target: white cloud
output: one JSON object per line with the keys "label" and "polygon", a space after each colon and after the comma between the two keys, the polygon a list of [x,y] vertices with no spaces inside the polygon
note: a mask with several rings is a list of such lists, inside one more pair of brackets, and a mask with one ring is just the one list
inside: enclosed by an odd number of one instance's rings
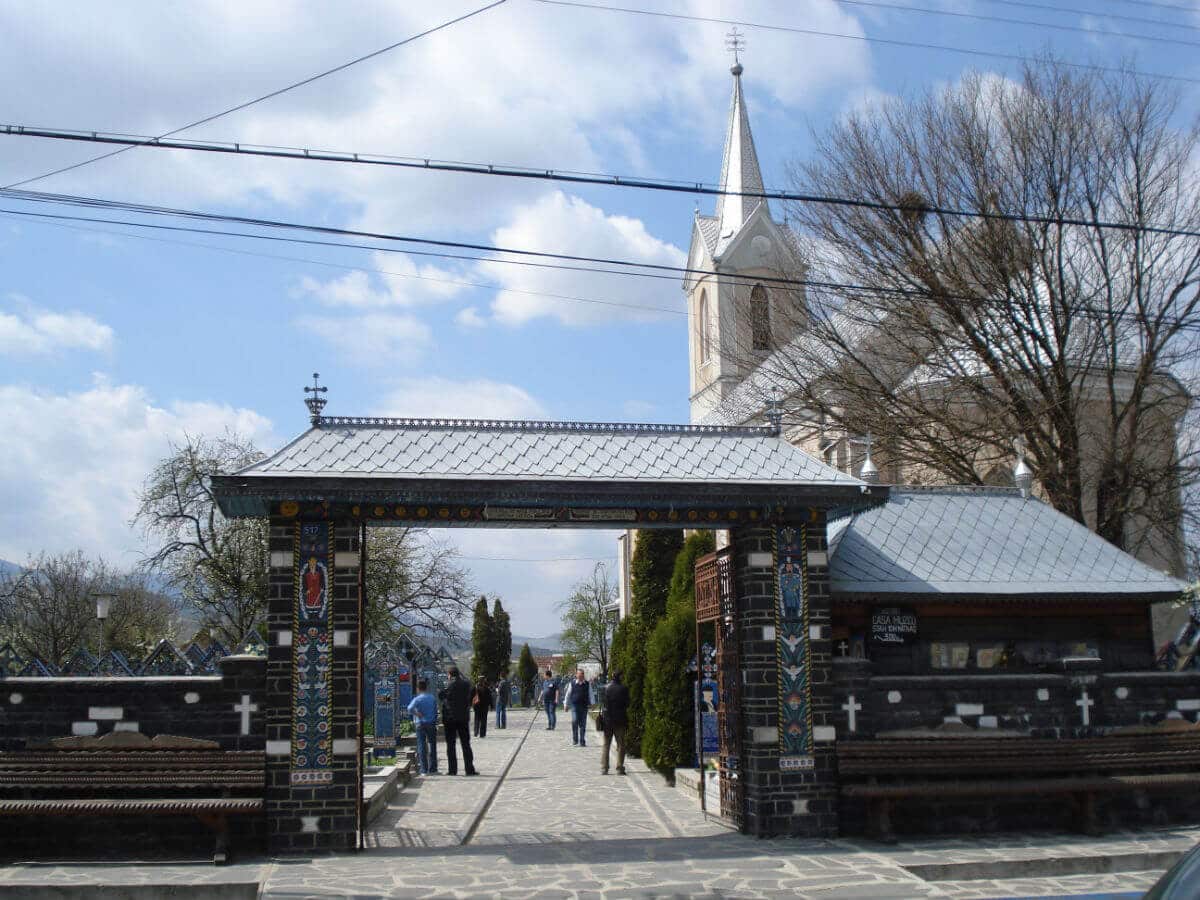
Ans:
{"label": "white cloud", "polygon": [[433,340],[429,326],[412,316],[379,312],[348,316],[318,315],[302,315],[294,322],[297,328],[326,340],[350,362],[368,367],[411,366],[421,359]]}
{"label": "white cloud", "polygon": [[80,548],[124,566],[133,564],[143,550],[142,536],[128,525],[137,506],[136,495],[153,465],[169,453],[169,444],[189,435],[219,435],[230,429],[268,449],[276,444],[270,421],[251,410],[206,402],[181,401],[159,406],[142,386],[112,384],[99,377],[89,389],[62,394],[34,391],[23,385],[0,385],[0,404],[10,421],[0,433],[0,498],[0,558],[21,562],[30,553]]}
{"label": "white cloud", "polygon": [[399,379],[385,395],[376,414],[403,417],[444,417],[510,419],[546,418],[546,410],[536,398],[518,386],[486,379],[454,380],[442,377],[430,376]]}
{"label": "white cloud", "polygon": [[[661,310],[682,307],[677,279],[644,278],[574,270],[544,269],[485,262],[479,265],[489,279],[503,286],[491,305],[494,317],[502,323],[516,325],[546,315],[568,325],[585,325],[621,319],[653,320],[669,315]],[[687,261],[684,251],[651,235],[639,219],[609,214],[579,198],[556,191],[517,209],[508,223],[493,233],[494,245],[516,249],[543,249],[557,253],[627,260],[679,267]],[[582,302],[535,295],[524,291],[585,298]]]}
{"label": "white cloud", "polygon": [[438,302],[456,295],[467,287],[462,278],[450,271],[433,266],[419,266],[404,255],[377,253],[373,255],[377,267],[371,270],[355,270],[327,281],[321,281],[310,276],[303,277],[299,285],[299,294],[312,296],[326,306],[364,309],[394,307],[409,307]]}
{"label": "white cloud", "polygon": [[461,309],[455,316],[455,322],[463,327],[476,328],[486,327],[487,320],[481,315],[476,307],[472,306]]}
{"label": "white cloud", "polygon": [[53,312],[33,306],[27,299],[11,294],[9,298],[19,309],[13,312],[0,311],[0,353],[35,355],[51,354],[65,350],[109,351],[113,345],[114,333],[110,327],[81,312]]}

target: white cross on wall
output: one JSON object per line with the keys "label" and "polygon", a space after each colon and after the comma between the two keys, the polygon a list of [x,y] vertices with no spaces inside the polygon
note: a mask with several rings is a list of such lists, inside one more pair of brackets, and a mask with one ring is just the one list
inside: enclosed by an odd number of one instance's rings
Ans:
{"label": "white cross on wall", "polygon": [[838,648],[840,652],[840,655],[844,657],[848,655],[849,646],[847,642],[844,640],[838,644]]}
{"label": "white cross on wall", "polygon": [[850,732],[856,732],[856,713],[862,709],[862,705],[857,703],[854,694],[848,696],[847,702],[840,707],[848,713],[848,726]]}
{"label": "white cross on wall", "polygon": [[244,693],[240,703],[233,704],[233,711],[241,713],[241,735],[249,735],[250,731],[250,713],[258,711],[258,705],[250,703],[250,695]]}
{"label": "white cross on wall", "polygon": [[1089,697],[1087,690],[1084,688],[1081,693],[1081,698],[1074,703],[1081,708],[1082,719],[1082,723],[1085,727],[1090,725],[1090,707],[1095,705],[1095,701]]}

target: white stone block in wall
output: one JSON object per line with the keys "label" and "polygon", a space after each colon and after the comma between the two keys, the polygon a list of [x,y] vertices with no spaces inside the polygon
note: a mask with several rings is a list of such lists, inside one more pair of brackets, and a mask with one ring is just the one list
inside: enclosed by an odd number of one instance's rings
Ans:
{"label": "white stone block in wall", "polygon": [[22,703],[24,698],[22,694],[15,692],[9,695],[9,703],[16,705]]}
{"label": "white stone block in wall", "polygon": [[307,833],[315,833],[319,830],[318,826],[319,820],[319,816],[301,816],[302,828],[302,832]]}
{"label": "white stone block in wall", "polygon": [[1115,694],[1116,698],[1120,700],[1124,700],[1128,698],[1129,694],[1129,691],[1127,687],[1122,686],[1115,689]]}
{"label": "white stone block in wall", "polygon": [[194,704],[199,702],[200,696],[198,692],[187,692],[184,696],[184,702],[187,704]]}
{"label": "white stone block in wall", "polygon": [[960,717],[965,716],[981,716],[984,712],[984,708],[982,704],[958,703],[955,707],[955,714]]}
{"label": "white stone block in wall", "polygon": [[800,815],[807,814],[809,810],[809,800],[807,799],[793,800],[793,814]]}
{"label": "white stone block in wall", "polygon": [[355,552],[337,552],[335,555],[335,567],[340,568],[356,568],[359,566],[360,558],[359,554]]}
{"label": "white stone block in wall", "polygon": [[819,625],[810,625],[810,635],[809,633],[810,640],[821,640],[823,637],[823,626]]}
{"label": "white stone block in wall", "polygon": [[357,754],[358,750],[358,741],[355,739],[335,739],[333,742],[333,752],[335,756],[353,756]]}
{"label": "white stone block in wall", "polygon": [[80,721],[72,723],[71,729],[73,735],[84,736],[92,736],[98,734],[98,723],[90,721]]}
{"label": "white stone block in wall", "polygon": [[901,692],[893,690],[887,694],[887,699],[890,704],[897,704],[901,702],[902,698]]}
{"label": "white stone block in wall", "polygon": [[346,647],[350,645],[350,631],[346,629],[335,629],[333,633],[333,643],[335,647]]}
{"label": "white stone block in wall", "polygon": [[89,707],[88,718],[94,720],[119,720],[124,718],[122,707]]}
{"label": "white stone block in wall", "polygon": [[290,755],[291,749],[290,741],[284,740],[279,741],[267,741],[265,745],[265,754],[271,756],[286,756]]}
{"label": "white stone block in wall", "polygon": [[276,645],[282,647],[290,647],[292,644],[292,632],[288,630],[275,632],[276,641]]}
{"label": "white stone block in wall", "polygon": [[747,555],[747,562],[749,567],[756,568],[771,568],[773,564],[773,554],[769,552],[752,552]]}
{"label": "white stone block in wall", "polygon": [[275,568],[293,568],[294,557],[292,551],[272,551],[270,555],[270,567]]}
{"label": "white stone block in wall", "polygon": [[1049,690],[1045,688],[1039,688],[1036,695],[1039,701],[1049,701]]}
{"label": "white stone block in wall", "polygon": [[1176,709],[1180,711],[1195,711],[1200,710],[1200,699],[1181,699],[1176,702]]}
{"label": "white stone block in wall", "polygon": [[768,744],[777,743],[779,739],[777,729],[771,726],[761,726],[753,729],[752,734],[752,742],[756,744]]}
{"label": "white stone block in wall", "polygon": [[139,732],[139,723],[132,721],[121,721],[114,724],[113,729],[114,732]]}
{"label": "white stone block in wall", "polygon": [[998,728],[998,717],[994,716],[981,716],[978,720],[978,726],[981,728]]}
{"label": "white stone block in wall", "polygon": [[961,716],[947,716],[943,718],[943,724],[963,724]]}
{"label": "white stone block in wall", "polygon": [[764,640],[776,640],[776,631],[775,626],[763,626],[762,633]]}
{"label": "white stone block in wall", "polygon": [[836,740],[836,728],[833,726],[815,726],[813,730],[814,740],[818,742],[831,742]]}
{"label": "white stone block in wall", "polygon": [[825,567],[828,563],[828,554],[824,551],[810,551],[807,556],[807,562],[810,567]]}
{"label": "white stone block in wall", "polygon": [[1185,718],[1182,713],[1176,710],[1172,710],[1167,712],[1165,718],[1168,719],[1175,719],[1180,720]]}

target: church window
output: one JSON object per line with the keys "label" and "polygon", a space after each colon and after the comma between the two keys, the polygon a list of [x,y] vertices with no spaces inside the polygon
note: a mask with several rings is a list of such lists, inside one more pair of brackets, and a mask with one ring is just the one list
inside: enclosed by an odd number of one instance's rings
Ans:
{"label": "church window", "polygon": [[706,288],[701,290],[698,306],[697,320],[698,324],[699,358],[701,363],[708,362],[710,354],[710,333],[708,300]]}
{"label": "church window", "polygon": [[750,312],[752,335],[752,348],[756,351],[769,350],[771,345],[771,333],[769,299],[766,289],[760,284],[756,284],[751,291],[750,304]]}

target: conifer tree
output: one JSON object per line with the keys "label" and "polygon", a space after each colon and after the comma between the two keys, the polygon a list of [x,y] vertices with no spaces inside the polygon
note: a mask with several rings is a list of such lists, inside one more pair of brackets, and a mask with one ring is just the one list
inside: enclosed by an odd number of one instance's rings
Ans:
{"label": "conifer tree", "polygon": [[494,642],[493,659],[496,671],[489,675],[489,680],[494,683],[499,677],[500,673],[509,668],[512,655],[512,637],[510,617],[503,607],[500,598],[495,597],[491,616]]}
{"label": "conifer tree", "polygon": [[532,706],[538,672],[536,662],[533,657],[529,644],[525,643],[522,648],[518,662],[517,675],[521,685],[521,693],[523,705]]}
{"label": "conifer tree", "polygon": [[489,614],[487,596],[480,596],[475,606],[472,630],[472,639],[473,655],[471,665],[471,679],[476,680],[482,676],[492,677],[494,666],[493,660],[495,652],[494,627],[492,618]]}

